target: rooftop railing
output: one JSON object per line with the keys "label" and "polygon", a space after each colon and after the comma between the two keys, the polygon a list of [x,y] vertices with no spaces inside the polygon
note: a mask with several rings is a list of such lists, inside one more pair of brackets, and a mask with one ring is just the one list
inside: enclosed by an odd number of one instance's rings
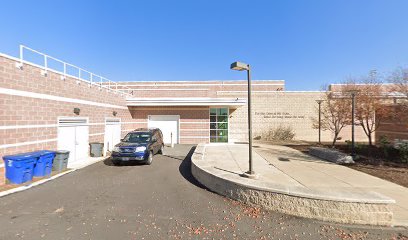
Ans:
{"label": "rooftop railing", "polygon": [[[77,79],[77,83],[83,82],[89,85],[89,87],[95,86],[99,88],[100,90],[105,89],[109,92],[118,93],[122,95],[127,95],[132,96],[134,91],[130,88],[121,85],[107,78],[93,73],[89,71],[83,69],[75,65],[65,62],[61,60],[38,51],[23,45],[20,45],[20,61],[16,67],[23,68],[23,63],[34,65],[38,67],[42,68],[41,74],[46,77],[49,70],[57,73],[61,75],[61,80],[65,80],[68,76],[72,78]],[[25,50],[38,55],[44,60],[42,65],[34,63],[24,59]],[[52,67],[49,63],[49,59],[62,65],[62,71]],[[70,68],[78,74],[74,75],[68,72],[68,68]],[[84,78],[87,74],[88,79]]]}

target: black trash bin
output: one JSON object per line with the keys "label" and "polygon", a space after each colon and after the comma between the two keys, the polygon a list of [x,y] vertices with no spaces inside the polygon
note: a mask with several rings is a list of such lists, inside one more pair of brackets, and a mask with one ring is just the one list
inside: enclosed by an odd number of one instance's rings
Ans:
{"label": "black trash bin", "polygon": [[67,167],[68,163],[69,155],[70,152],[65,150],[59,150],[54,152],[57,152],[53,161],[52,170],[55,171],[59,172],[63,171],[68,168]]}
{"label": "black trash bin", "polygon": [[99,143],[95,142],[94,143],[90,143],[90,156],[93,157],[102,157],[103,155],[103,143]]}

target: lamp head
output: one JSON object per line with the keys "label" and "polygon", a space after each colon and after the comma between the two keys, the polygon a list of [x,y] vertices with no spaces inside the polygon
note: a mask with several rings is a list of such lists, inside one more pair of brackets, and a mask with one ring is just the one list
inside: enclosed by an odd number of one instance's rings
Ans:
{"label": "lamp head", "polygon": [[235,62],[231,64],[230,69],[235,70],[241,71],[248,70],[249,70],[249,65],[245,63],[239,62]]}

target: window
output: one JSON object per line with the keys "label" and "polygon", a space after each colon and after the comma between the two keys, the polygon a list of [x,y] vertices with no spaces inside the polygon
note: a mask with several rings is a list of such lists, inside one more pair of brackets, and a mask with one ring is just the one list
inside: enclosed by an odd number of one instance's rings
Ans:
{"label": "window", "polygon": [[148,132],[139,132],[135,133],[130,133],[125,136],[123,140],[123,142],[138,143],[144,143],[149,142],[151,137],[152,137],[150,133]]}
{"label": "window", "polygon": [[228,108],[210,108],[210,142],[228,142]]}

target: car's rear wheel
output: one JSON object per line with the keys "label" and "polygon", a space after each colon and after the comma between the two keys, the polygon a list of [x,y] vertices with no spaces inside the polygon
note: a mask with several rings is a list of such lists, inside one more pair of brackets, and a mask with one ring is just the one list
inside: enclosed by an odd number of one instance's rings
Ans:
{"label": "car's rear wheel", "polygon": [[159,154],[164,155],[164,144],[162,144],[160,150],[159,149]]}
{"label": "car's rear wheel", "polygon": [[153,160],[153,152],[151,151],[150,150],[148,158],[146,162],[147,165],[151,165]]}

